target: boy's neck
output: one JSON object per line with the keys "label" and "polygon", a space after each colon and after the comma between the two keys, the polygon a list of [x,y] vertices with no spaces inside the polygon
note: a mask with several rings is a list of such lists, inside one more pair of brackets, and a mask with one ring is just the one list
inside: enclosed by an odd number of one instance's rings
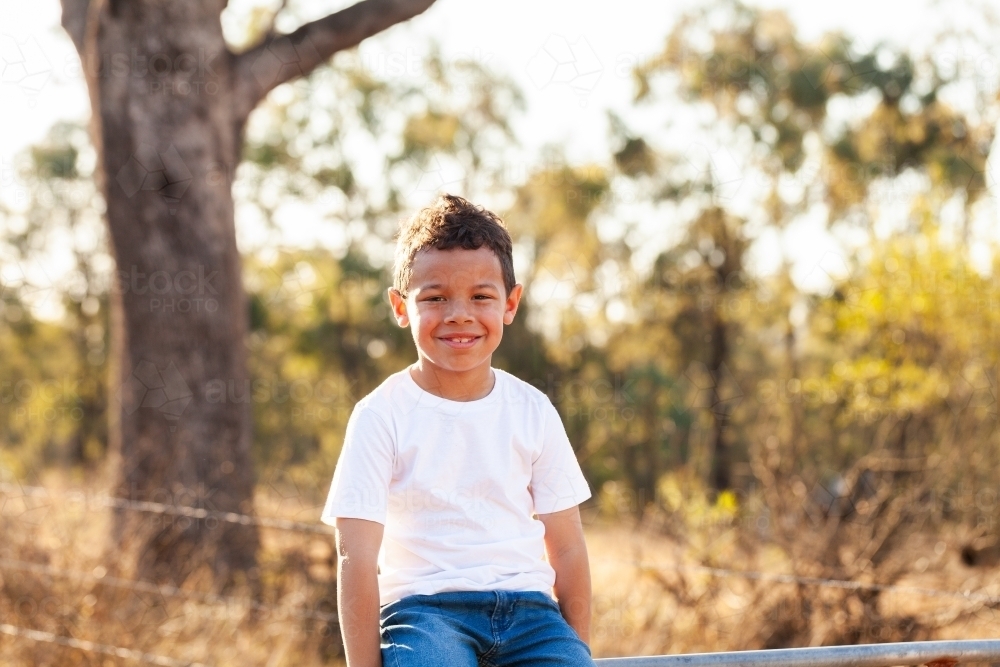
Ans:
{"label": "boy's neck", "polygon": [[492,392],[495,382],[495,375],[489,363],[479,367],[462,372],[450,371],[437,367],[423,359],[419,360],[408,368],[409,375],[421,389],[438,397],[454,401],[465,402],[478,400],[486,397]]}

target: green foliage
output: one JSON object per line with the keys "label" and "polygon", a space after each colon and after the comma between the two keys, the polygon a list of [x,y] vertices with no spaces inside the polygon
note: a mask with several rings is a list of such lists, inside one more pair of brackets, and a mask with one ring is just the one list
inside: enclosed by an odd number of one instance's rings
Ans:
{"label": "green foliage", "polygon": [[[895,177],[910,169],[925,171],[942,194],[958,190],[966,193],[969,205],[985,192],[985,160],[994,132],[992,124],[973,121],[941,102],[940,92],[957,82],[957,73],[947,78],[929,57],[918,63],[909,55],[880,45],[865,51],[843,34],[830,34],[814,45],[800,42],[788,17],[779,10],[760,10],[735,2],[714,3],[680,20],[667,39],[663,53],[636,68],[637,99],[651,104],[657,97],[651,82],[669,75],[677,93],[687,100],[709,103],[717,118],[738,127],[746,128],[767,156],[760,165],[767,173],[798,172],[807,157],[806,137],[821,138],[827,149],[824,177],[833,221],[864,201],[873,180]],[[829,117],[829,103],[836,98],[856,98],[875,92],[879,100],[874,110],[855,126],[835,127]],[[720,13],[729,17],[724,28],[709,29],[709,40],[703,39],[706,29]],[[782,211],[771,208],[777,223],[795,212],[794,208]]]}
{"label": "green foliage", "polygon": [[[0,381],[0,464],[27,475],[45,464],[92,465],[103,459],[107,450],[106,414],[108,398],[107,372],[109,259],[103,251],[103,229],[99,215],[104,205],[94,187],[92,175],[93,152],[82,127],[62,122],[54,126],[42,143],[32,148],[10,175],[17,190],[25,194],[24,207],[12,208],[0,203],[4,234],[0,236]],[[70,278],[61,286],[54,285],[41,260],[58,242],[61,256],[71,262]],[[38,308],[62,313],[62,321],[40,320],[34,313]]]}
{"label": "green foliage", "polygon": [[[970,433],[997,417],[997,325],[1000,296],[995,279],[975,271],[962,251],[941,242],[932,234],[915,239],[902,237],[879,243],[873,249],[873,261],[862,267],[829,298],[818,304],[811,322],[812,336],[810,362],[815,374],[804,378],[803,399],[811,412],[851,435],[842,451],[839,447],[821,455],[830,466],[865,452],[863,434],[868,426],[889,420],[898,424],[886,446],[898,457],[918,457],[936,454],[953,457],[967,480],[984,477],[982,471],[965,466],[974,454],[996,456],[993,435],[984,440]],[[969,440],[958,436],[970,431]]]}
{"label": "green foliage", "polygon": [[652,173],[655,167],[653,154],[645,141],[641,138],[627,137],[621,149],[614,154],[615,165],[625,175],[633,177]]}
{"label": "green foliage", "polygon": [[339,261],[322,252],[288,252],[268,264],[256,258],[248,258],[244,268],[250,304],[251,387],[232,389],[236,396],[253,403],[255,433],[254,452],[261,469],[311,466],[320,478],[326,475],[337,459],[346,423],[355,402],[375,388],[385,376],[405,365],[415,355],[408,331],[398,328],[391,316],[384,289],[387,278],[354,249]]}
{"label": "green foliage", "polygon": [[903,112],[896,100],[886,98],[862,124],[845,132],[830,148],[827,182],[834,210],[839,212],[864,201],[870,182],[878,178],[891,178],[908,169],[920,169],[926,173],[939,196],[946,197],[958,190],[965,196],[967,205],[971,205],[984,194],[986,186],[986,161],[989,147],[993,139],[993,128],[984,123],[970,127],[969,120],[931,96],[922,108],[914,113]]}
{"label": "green foliage", "polygon": [[404,140],[403,155],[408,156],[423,155],[428,152],[454,149],[457,136],[460,126],[459,118],[451,115],[433,111],[429,111],[419,116],[413,116],[408,119],[404,132]]}

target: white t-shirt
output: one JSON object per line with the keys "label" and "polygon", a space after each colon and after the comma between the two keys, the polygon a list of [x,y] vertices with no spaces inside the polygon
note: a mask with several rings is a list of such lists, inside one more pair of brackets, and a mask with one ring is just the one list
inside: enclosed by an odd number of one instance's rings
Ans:
{"label": "white t-shirt", "polygon": [[546,395],[527,383],[499,369],[494,369],[495,383],[490,395],[476,401],[458,402],[438,397],[419,388],[406,369],[388,377],[378,388],[357,403],[349,420],[344,442],[321,520],[333,526],[337,517],[368,519],[386,526],[378,557],[381,606],[408,595],[460,590],[507,590],[551,592],[556,575],[544,558],[544,524],[533,516],[568,509],[589,498],[591,494],[558,414]]}

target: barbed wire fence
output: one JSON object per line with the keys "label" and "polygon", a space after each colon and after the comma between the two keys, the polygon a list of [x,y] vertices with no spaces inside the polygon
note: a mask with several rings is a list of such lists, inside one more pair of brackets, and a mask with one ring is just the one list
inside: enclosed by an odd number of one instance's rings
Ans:
{"label": "barbed wire fence", "polygon": [[[333,528],[323,524],[221,511],[189,506],[127,499],[81,490],[57,491],[44,487],[1,482],[0,498],[21,497],[54,501],[61,500],[77,505],[88,511],[119,509],[204,520],[232,523],[307,534],[333,536]],[[291,617],[339,625],[339,615],[288,605],[271,605],[253,600],[187,590],[173,586],[111,576],[100,566],[91,572],[58,568],[45,564],[0,557],[0,570],[30,572],[47,576],[90,581],[101,585],[143,593],[155,593],[164,597],[198,602],[209,606],[244,607],[269,614],[275,620]],[[60,645],[85,651],[123,658],[166,667],[210,667],[202,663],[149,653],[134,649],[58,635],[53,633],[2,622],[0,633],[33,641]]]}
{"label": "barbed wire fence", "polygon": [[[45,487],[0,483],[0,497],[25,497],[67,501],[78,504],[89,511],[113,508],[165,515],[214,520],[308,534],[334,535],[332,527],[321,524],[147,501],[130,500],[98,493],[79,491],[55,491]],[[772,572],[733,569],[622,558],[591,558],[592,562],[626,565],[642,570],[707,575],[714,578],[731,578],[853,590],[905,593],[958,600],[993,607],[1000,606],[1000,596],[981,590],[956,591],[895,584],[885,584]],[[210,606],[244,607],[271,614],[278,620],[289,616],[305,620],[316,620],[331,624],[339,624],[338,615],[289,605],[271,605],[253,600],[185,590],[172,586],[111,576],[100,566],[91,572],[58,568],[45,564],[0,557],[0,570],[28,572],[49,576],[91,581],[106,586],[197,602]],[[0,633],[27,639],[169,667],[209,667],[202,663],[187,661],[107,644],[102,644],[9,624],[1,623]]]}
{"label": "barbed wire fence", "polygon": [[166,667],[210,667],[203,663],[183,660],[149,653],[113,645],[99,643],[58,635],[44,631],[30,629],[0,622],[0,633],[18,637],[30,639],[37,642],[51,643],[94,653],[98,653]]}
{"label": "barbed wire fence", "polygon": [[720,578],[741,578],[750,580],[855,590],[864,590],[882,592],[908,593],[933,597],[942,597],[992,605],[1000,605],[1000,596],[986,593],[982,591],[953,591],[894,584],[882,584],[768,572],[737,570],[705,566],[656,563],[636,560],[616,559],[591,559],[596,562],[628,564],[640,569],[705,574]]}
{"label": "barbed wire fence", "polygon": [[184,590],[176,587],[139,580],[131,580],[107,575],[102,572],[94,573],[62,569],[38,563],[0,558],[0,570],[31,572],[48,576],[93,581],[101,585],[147,593],[155,593],[167,597],[197,601],[210,606],[245,607],[273,615],[277,621],[287,615],[298,618],[319,620],[329,623],[339,624],[339,615],[284,605],[270,605],[245,598],[237,598]]}
{"label": "barbed wire fence", "polygon": [[101,508],[114,508],[200,519],[210,519],[244,525],[255,525],[268,528],[333,535],[333,528],[322,524],[301,522],[279,518],[257,517],[239,513],[218,511],[189,506],[167,504],[155,502],[131,500],[108,495],[79,491],[56,492],[41,486],[25,486],[7,483],[0,483],[0,495],[18,494],[23,496],[49,499],[60,498],[76,503],[82,503],[86,509]]}

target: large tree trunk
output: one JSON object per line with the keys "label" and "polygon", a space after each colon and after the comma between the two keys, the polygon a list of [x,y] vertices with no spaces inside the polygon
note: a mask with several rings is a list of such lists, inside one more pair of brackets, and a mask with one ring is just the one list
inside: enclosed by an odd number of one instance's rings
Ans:
{"label": "large tree trunk", "polygon": [[[241,56],[228,52],[219,23],[225,0],[63,0],[63,23],[81,54],[92,103],[92,132],[99,155],[101,187],[107,203],[107,219],[119,278],[112,296],[114,356],[112,365],[109,445],[117,466],[116,493],[120,498],[251,514],[254,480],[251,456],[251,405],[232,398],[247,395],[240,389],[248,376],[245,337],[248,322],[235,235],[231,179],[239,160],[243,128],[248,114],[272,87],[313,70],[334,52],[424,10],[434,0],[369,0],[314,22],[287,36],[273,35]],[[117,508],[108,560],[130,576],[180,583],[199,568],[208,567],[220,589],[254,567],[259,540],[256,526],[177,517]],[[228,391],[210,391],[222,382]]]}
{"label": "large tree trunk", "polygon": [[[113,408],[118,410],[118,428],[111,431],[110,449],[119,459],[117,495],[132,500],[199,506],[229,512],[251,513],[254,479],[250,450],[250,405],[226,400],[208,401],[204,389],[214,378],[240,385],[247,376],[245,337],[247,320],[235,234],[230,178],[239,156],[241,119],[234,117],[232,71],[219,23],[220,2],[139,3],[111,2],[100,14],[94,42],[97,58],[83,62],[92,81],[95,117],[102,139],[101,161],[111,242],[118,270],[114,300],[121,310],[113,333],[118,349]],[[223,583],[231,570],[246,570],[254,564],[259,541],[256,526],[185,518],[118,509],[111,549],[125,547],[123,564],[142,578],[180,582],[201,564],[209,564]]]}

